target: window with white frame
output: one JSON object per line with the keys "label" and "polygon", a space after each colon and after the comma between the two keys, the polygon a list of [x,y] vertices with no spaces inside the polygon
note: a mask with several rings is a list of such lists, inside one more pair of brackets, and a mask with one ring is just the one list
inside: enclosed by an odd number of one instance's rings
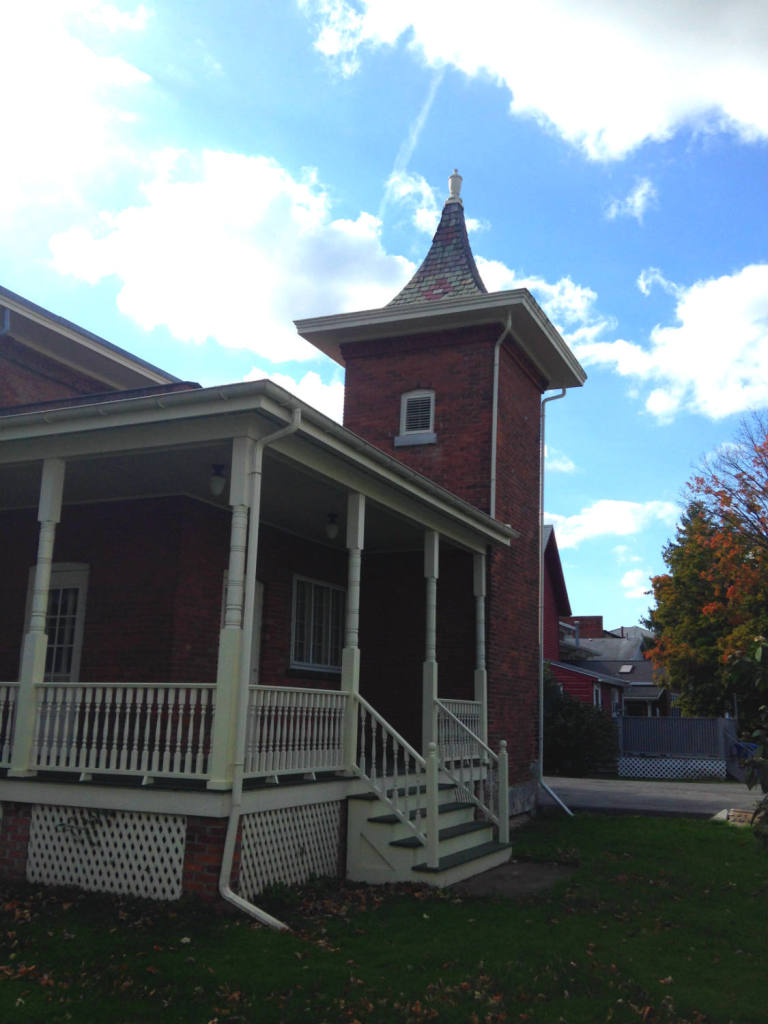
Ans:
{"label": "window with white frame", "polygon": [[[46,655],[45,680],[51,682],[71,682],[79,680],[89,566],[79,563],[56,563],[52,566],[46,617],[46,631],[48,642]],[[29,625],[35,570],[34,566],[30,571],[27,602],[26,629]]]}
{"label": "window with white frame", "polygon": [[601,695],[601,688],[599,683],[595,683],[593,686],[593,705],[599,708],[602,706]]}
{"label": "window with white frame", "polygon": [[418,389],[403,394],[401,398],[400,419],[400,432],[395,438],[395,445],[400,446],[435,443],[437,438],[434,429],[435,393],[430,389]]}
{"label": "window with white frame", "polygon": [[330,671],[340,671],[344,623],[345,593],[343,588],[323,582],[297,576],[294,576],[291,654],[291,666],[297,668]]}

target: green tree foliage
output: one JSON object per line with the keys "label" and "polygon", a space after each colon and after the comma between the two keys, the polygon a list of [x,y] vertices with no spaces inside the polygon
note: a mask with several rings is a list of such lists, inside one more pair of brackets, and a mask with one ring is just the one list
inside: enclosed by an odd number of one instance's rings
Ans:
{"label": "green tree foliage", "polygon": [[615,769],[618,753],[618,741],[616,725],[611,717],[602,710],[561,693],[558,684],[551,679],[545,680],[544,715],[544,772],[550,774],[558,774],[578,777],[606,767]]}
{"label": "green tree foliage", "polygon": [[655,603],[645,624],[656,633],[656,642],[648,653],[659,672],[659,681],[681,695],[682,710],[691,715],[716,716],[736,709],[743,727],[752,728],[768,688],[766,673],[752,655],[755,648],[768,633],[768,423],[763,417],[754,417],[742,424],[736,443],[727,447],[688,484],[690,500],[673,540],[662,551],[668,572],[651,580]]}

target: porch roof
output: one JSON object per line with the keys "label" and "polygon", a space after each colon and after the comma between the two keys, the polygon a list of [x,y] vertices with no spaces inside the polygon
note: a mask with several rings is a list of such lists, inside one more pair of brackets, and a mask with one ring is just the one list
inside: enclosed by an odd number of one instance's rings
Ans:
{"label": "porch roof", "polygon": [[49,457],[74,458],[221,442],[236,436],[262,437],[290,421],[295,409],[301,412],[301,423],[294,436],[278,442],[268,450],[352,487],[359,484],[383,504],[398,503],[406,515],[416,516],[419,507],[454,523],[459,533],[467,532],[483,543],[508,544],[518,533],[356,435],[270,381],[262,380],[209,388],[173,392],[72,406],[50,407],[4,416],[0,421],[0,465],[31,463]]}

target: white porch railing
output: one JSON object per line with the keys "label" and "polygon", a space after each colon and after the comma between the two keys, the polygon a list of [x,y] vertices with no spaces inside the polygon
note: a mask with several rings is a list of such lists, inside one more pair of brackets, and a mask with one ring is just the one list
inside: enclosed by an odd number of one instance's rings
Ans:
{"label": "white porch railing", "polygon": [[215,704],[215,686],[207,684],[102,683],[98,684],[49,683],[37,686],[37,723],[34,751],[34,768],[47,771],[138,775],[148,777],[206,778],[211,730]]}
{"label": "white porch railing", "polygon": [[344,769],[343,742],[343,729],[346,704],[349,695],[345,692],[284,687],[257,687],[250,688],[244,771],[245,777],[272,776],[295,773],[309,774],[321,771],[335,771]]}
{"label": "white porch railing", "polygon": [[426,845],[428,834],[436,835],[436,829],[429,826],[430,795],[434,797],[432,801],[436,824],[436,794],[427,793],[427,760],[420,754],[362,697],[355,695],[358,711],[358,752],[355,773],[367,781],[373,791],[410,830]]}
{"label": "white porch railing", "polygon": [[498,826],[499,842],[509,842],[509,804],[508,759],[506,741],[501,741],[499,755],[495,754],[452,710],[449,702],[437,699],[435,703],[437,711],[438,745],[441,772],[456,785],[460,795],[476,805],[482,813]]}
{"label": "white porch railing", "polygon": [[10,766],[16,713],[16,707],[18,688],[18,683],[0,683],[0,766],[5,767]]}
{"label": "white porch railing", "polygon": [[[442,757],[455,759],[464,756],[469,756],[471,742],[468,733],[475,737],[480,737],[482,733],[482,704],[478,701],[447,699],[440,699],[438,710],[438,747]],[[450,714],[440,714],[440,707],[446,710]]]}

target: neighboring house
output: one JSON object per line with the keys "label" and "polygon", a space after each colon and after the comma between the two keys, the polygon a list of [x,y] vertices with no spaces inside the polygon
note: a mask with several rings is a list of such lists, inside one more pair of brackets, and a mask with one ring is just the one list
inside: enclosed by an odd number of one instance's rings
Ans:
{"label": "neighboring house", "polygon": [[[579,621],[572,618],[571,609],[553,527],[547,524],[543,529],[542,540],[543,657],[548,664],[553,677],[567,695],[577,700],[594,705],[615,716],[623,713],[623,699],[628,686],[624,679],[599,665],[585,660],[589,655],[584,650],[584,644],[579,628]],[[591,617],[586,631],[602,632],[602,617]]]}
{"label": "neighboring house", "polygon": [[0,625],[0,870],[35,880],[171,899],[185,892],[232,897],[231,882],[251,901],[266,885],[340,872],[372,882],[411,878],[443,885],[508,859],[508,816],[532,808],[536,798],[538,645],[535,641],[539,527],[539,404],[543,390],[582,385],[585,373],[526,289],[487,294],[469,247],[456,175],[431,248],[412,281],[385,308],[297,322],[299,333],[347,369],[343,428],[267,380],[205,389],[177,379],[7,291],[1,291],[0,525],[4,549]]}

